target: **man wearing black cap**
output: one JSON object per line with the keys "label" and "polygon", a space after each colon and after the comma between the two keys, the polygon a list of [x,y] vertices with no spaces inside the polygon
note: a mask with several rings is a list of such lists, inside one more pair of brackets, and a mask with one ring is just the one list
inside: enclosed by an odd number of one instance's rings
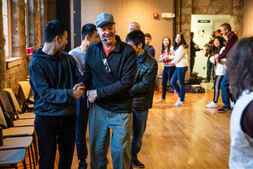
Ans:
{"label": "man wearing black cap", "polygon": [[132,116],[131,111],[132,99],[129,91],[134,82],[136,70],[136,54],[133,48],[117,39],[115,33],[115,23],[112,15],[107,13],[102,13],[96,17],[96,21],[97,31],[101,41],[92,45],[88,49],[85,64],[84,74],[86,75],[84,82],[88,89],[87,94],[89,102],[93,104],[90,105],[89,120],[90,155],[91,165],[91,169],[106,169],[107,163],[108,162],[107,157],[108,146],[110,137],[110,130],[112,130],[111,147],[111,153],[114,169],[129,169],[131,166],[130,143],[130,139],[132,132]]}

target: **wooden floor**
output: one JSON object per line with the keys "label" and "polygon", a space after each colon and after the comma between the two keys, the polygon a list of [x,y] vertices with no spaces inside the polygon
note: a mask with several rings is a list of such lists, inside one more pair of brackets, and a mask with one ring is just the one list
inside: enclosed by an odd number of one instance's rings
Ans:
{"label": "wooden floor", "polygon": [[[158,104],[154,104],[153,108],[150,110],[147,124],[147,128],[143,140],[143,146],[141,151],[139,154],[139,158],[145,165],[147,169],[228,169],[229,143],[230,145],[229,136],[229,123],[230,113],[219,114],[215,109],[206,109],[205,106],[212,98],[213,91],[209,90],[204,94],[186,94],[185,106],[176,108],[172,106],[176,102],[177,98],[176,94],[167,94],[166,103]],[[75,152],[72,169],[78,169],[78,164],[77,157]],[[110,154],[108,154],[109,160],[108,169],[112,169]],[[154,100],[160,99],[160,94],[156,92]]]}

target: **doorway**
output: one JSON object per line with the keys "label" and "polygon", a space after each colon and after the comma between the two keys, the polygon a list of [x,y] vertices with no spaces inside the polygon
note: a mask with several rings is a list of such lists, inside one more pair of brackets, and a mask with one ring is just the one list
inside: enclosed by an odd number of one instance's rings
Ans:
{"label": "doorway", "polygon": [[197,72],[199,77],[206,78],[207,74],[207,61],[208,57],[206,56],[205,55],[205,46],[209,41],[211,37],[212,32],[218,29],[219,29],[220,25],[226,22],[231,24],[231,19],[232,19],[231,15],[192,15],[191,26],[191,32],[194,32],[194,36],[193,40],[199,47],[203,49],[202,51],[196,52],[195,63],[193,66],[193,72]]}

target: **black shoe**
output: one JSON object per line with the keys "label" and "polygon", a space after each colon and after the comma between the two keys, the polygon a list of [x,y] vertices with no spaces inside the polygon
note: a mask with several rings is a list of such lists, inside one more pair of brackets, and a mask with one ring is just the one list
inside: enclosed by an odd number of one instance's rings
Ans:
{"label": "black shoe", "polygon": [[132,159],[132,166],[135,168],[145,168],[144,164],[139,161],[138,159],[134,159],[133,161]]}
{"label": "black shoe", "polygon": [[226,107],[224,106],[218,109],[219,114],[220,113],[229,112],[232,110],[230,107]]}
{"label": "black shoe", "polygon": [[79,164],[78,169],[87,169],[87,165],[85,161],[80,161]]}

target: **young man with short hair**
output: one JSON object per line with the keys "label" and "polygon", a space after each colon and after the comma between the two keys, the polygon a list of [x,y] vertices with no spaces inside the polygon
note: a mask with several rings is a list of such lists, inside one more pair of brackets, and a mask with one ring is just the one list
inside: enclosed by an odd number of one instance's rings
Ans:
{"label": "young man with short hair", "polygon": [[39,149],[39,169],[53,169],[54,165],[57,145],[59,150],[60,157],[59,161],[58,168],[63,169],[71,169],[71,166],[73,157],[75,138],[75,111],[76,113],[75,99],[79,99],[83,95],[85,88],[81,82],[84,80],[77,69],[74,58],[63,51],[67,43],[68,32],[65,26],[57,20],[53,20],[48,23],[44,31],[44,38],[45,42],[43,47],[33,52],[32,59],[29,66],[30,78],[31,87],[34,93],[34,113],[36,114],[35,121],[35,129],[38,137]]}
{"label": "young man with short hair", "polygon": [[[87,167],[86,159],[88,155],[88,151],[86,141],[86,133],[88,120],[87,99],[86,95],[84,95],[79,99],[77,101],[76,124],[76,142],[77,154],[79,162],[79,164],[78,169],[86,169]],[[85,76],[83,70],[84,69],[86,53],[89,46],[98,41],[96,26],[93,24],[87,24],[82,27],[82,41],[80,46],[70,51],[69,54],[72,55],[76,62],[78,68],[81,74]]]}
{"label": "young man with short hair", "polygon": [[153,57],[155,57],[155,50],[153,46],[151,45],[152,41],[152,37],[150,33],[146,33],[145,36],[145,43],[144,50],[148,52],[147,53]]}
{"label": "young man with short hair", "polygon": [[132,46],[135,50],[137,54],[137,71],[134,84],[130,91],[130,92],[133,97],[132,107],[133,115],[133,128],[132,141],[131,148],[132,162],[133,167],[144,168],[144,163],[140,162],[137,156],[141,149],[142,143],[142,139],[146,128],[146,124],[148,115],[148,111],[152,106],[154,91],[156,77],[158,69],[158,65],[155,59],[147,53],[144,49],[145,41],[145,37],[142,31],[138,30],[131,32],[127,35],[126,40],[128,44]]}

